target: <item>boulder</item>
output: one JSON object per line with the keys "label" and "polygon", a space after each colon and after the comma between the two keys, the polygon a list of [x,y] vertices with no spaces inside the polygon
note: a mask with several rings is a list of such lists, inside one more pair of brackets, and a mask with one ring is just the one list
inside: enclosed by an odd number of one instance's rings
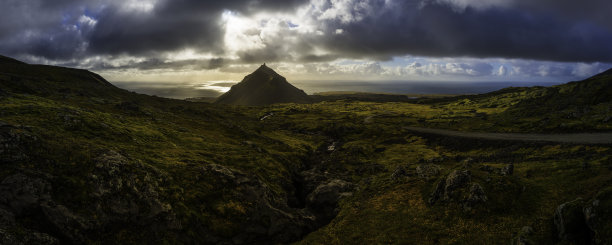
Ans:
{"label": "boulder", "polygon": [[421,164],[415,168],[418,176],[423,179],[428,180],[431,178],[438,176],[440,172],[440,166],[435,164]]}
{"label": "boulder", "polygon": [[482,186],[476,183],[473,183],[470,188],[469,193],[469,195],[463,204],[464,211],[470,211],[473,207],[479,203],[483,203],[487,201],[487,199],[486,195]]}
{"label": "boulder", "polygon": [[504,176],[508,176],[513,174],[514,170],[514,166],[513,164],[509,164],[505,166],[500,170],[500,174]]}
{"label": "boulder", "polygon": [[454,170],[454,171],[450,173],[447,177],[445,181],[444,192],[444,200],[449,200],[454,198],[453,191],[456,191],[455,190],[463,187],[469,183],[471,178],[471,174],[470,171],[466,170]]}
{"label": "boulder", "polygon": [[574,244],[588,244],[590,239],[590,230],[586,223],[583,211],[584,202],[580,197],[578,199],[568,202],[562,204],[557,207],[554,216],[554,223],[559,241]]}
{"label": "boulder", "polygon": [[338,201],[344,197],[351,196],[354,185],[343,180],[333,179],[319,185],[319,186],[307,196],[306,203],[308,208],[312,210],[316,215],[318,224],[325,224],[338,214]]}
{"label": "boulder", "polygon": [[353,184],[342,180],[337,179],[333,179],[329,181],[321,184],[312,192],[308,195],[307,200],[307,204],[312,207],[325,207],[331,205],[336,205],[339,200],[343,197],[352,195]]}
{"label": "boulder", "polygon": [[467,170],[454,170],[445,177],[438,181],[429,197],[428,202],[431,206],[440,200],[449,203],[454,203],[462,207],[464,211],[471,211],[477,204],[487,202],[487,197],[483,188],[479,183],[472,183],[470,186],[471,178],[471,173]]}
{"label": "boulder", "polygon": [[399,180],[406,178],[408,175],[407,171],[406,170],[403,166],[398,166],[393,172],[391,175],[391,179],[396,181]]}

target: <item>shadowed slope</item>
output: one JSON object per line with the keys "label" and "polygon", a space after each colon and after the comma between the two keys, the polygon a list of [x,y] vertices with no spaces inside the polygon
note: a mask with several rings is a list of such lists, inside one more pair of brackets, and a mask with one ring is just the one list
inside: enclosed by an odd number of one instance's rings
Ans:
{"label": "shadowed slope", "polygon": [[265,105],[277,103],[309,103],[311,100],[305,92],[288,83],[286,79],[264,64],[254,72],[244,78],[240,83],[233,86],[229,91],[218,98],[214,103],[224,104],[247,105]]}

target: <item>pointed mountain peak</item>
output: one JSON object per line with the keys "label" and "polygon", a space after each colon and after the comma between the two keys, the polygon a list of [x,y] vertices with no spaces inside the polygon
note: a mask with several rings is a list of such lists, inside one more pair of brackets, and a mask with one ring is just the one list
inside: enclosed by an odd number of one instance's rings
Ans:
{"label": "pointed mountain peak", "polygon": [[252,74],[261,73],[271,76],[281,76],[271,68],[265,65],[267,64],[264,63]]}
{"label": "pointed mountain peak", "polygon": [[277,103],[308,103],[312,100],[305,92],[293,86],[282,76],[269,67],[265,63],[252,73],[248,75],[239,83],[231,87],[229,91],[217,98],[215,103],[245,105],[265,105]]}

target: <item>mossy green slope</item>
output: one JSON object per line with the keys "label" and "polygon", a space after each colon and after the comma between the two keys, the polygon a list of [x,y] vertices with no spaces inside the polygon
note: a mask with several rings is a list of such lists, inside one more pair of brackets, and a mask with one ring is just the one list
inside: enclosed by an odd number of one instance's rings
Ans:
{"label": "mossy green slope", "polygon": [[[604,121],[609,100],[576,100],[567,106],[592,108],[585,117],[568,118],[549,112],[514,118],[512,113],[528,113],[527,100],[545,98],[546,90],[566,88],[511,88],[484,95],[421,101],[384,103],[349,101],[322,102],[313,104],[278,104],[256,107],[196,103],[135,94],[116,88],[89,71],[47,66],[29,65],[5,58],[0,60],[0,192],[12,193],[4,189],[19,180],[29,183],[48,183],[50,200],[43,198],[34,205],[43,212],[18,212],[0,196],[0,211],[8,210],[15,215],[15,222],[7,228],[0,221],[0,239],[28,240],[36,233],[46,233],[64,243],[125,244],[301,243],[308,244],[507,244],[527,225],[534,230],[528,239],[543,244],[554,244],[557,234],[552,224],[555,210],[560,204],[580,198],[586,203],[601,203],[592,210],[602,218],[589,220],[594,232],[593,239],[609,244],[610,215],[605,208],[610,202],[609,187],[612,183],[612,150],[610,146],[543,143],[497,142],[420,135],[404,130],[402,126],[426,126],[465,130],[530,132],[579,131],[606,131],[611,126]],[[342,193],[336,215],[328,224],[308,219],[308,186],[324,190],[329,180],[349,182],[353,189]],[[429,202],[439,183],[447,183],[452,172],[468,170],[469,182],[444,190],[438,202]],[[598,86],[607,86],[610,77],[593,77],[600,85],[569,84],[573,94],[582,89],[604,94]],[[470,189],[475,183],[483,189],[487,201],[466,202],[474,199]],[[548,116],[553,125],[570,124],[562,128],[534,123]],[[433,165],[438,171],[424,172],[420,169]],[[513,165],[513,173],[502,172],[509,164]],[[67,227],[72,229],[62,230],[46,227]],[[74,222],[60,222],[58,216]]]}

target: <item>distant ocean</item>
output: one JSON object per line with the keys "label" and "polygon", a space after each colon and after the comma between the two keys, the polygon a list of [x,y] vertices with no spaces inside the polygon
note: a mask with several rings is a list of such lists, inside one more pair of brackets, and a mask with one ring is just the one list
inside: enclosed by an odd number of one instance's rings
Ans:
{"label": "distant ocean", "polygon": [[[290,83],[310,94],[321,92],[338,91],[370,92],[379,93],[412,94],[454,94],[452,95],[486,93],[508,87],[551,86],[561,84],[560,82],[470,82],[458,81],[454,82],[448,81],[441,82],[429,81],[360,81],[356,82],[352,81],[296,81]],[[165,82],[126,82],[116,81],[112,83],[118,87],[134,92],[163,97],[179,99],[198,97],[216,97],[224,93],[236,82],[226,81],[217,81],[197,83]]]}

